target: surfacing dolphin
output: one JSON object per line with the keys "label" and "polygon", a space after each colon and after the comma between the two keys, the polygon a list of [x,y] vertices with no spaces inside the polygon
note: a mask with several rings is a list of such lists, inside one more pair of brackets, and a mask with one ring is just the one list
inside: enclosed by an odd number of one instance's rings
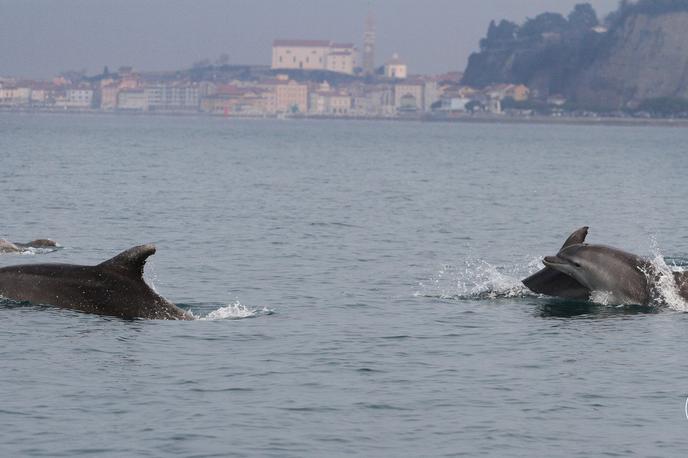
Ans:
{"label": "surfacing dolphin", "polygon": [[32,248],[37,249],[42,249],[54,251],[60,247],[55,241],[48,239],[37,239],[27,243],[13,242],[4,239],[0,239],[0,253],[14,253],[26,251]]}
{"label": "surfacing dolphin", "polygon": [[[588,232],[588,227],[583,227],[574,232],[566,241],[557,255],[545,257],[543,261],[546,267],[523,281],[524,285],[536,293],[575,300],[589,300],[594,292],[606,294],[609,303],[647,305],[657,298],[657,283],[661,274],[656,272],[650,261],[638,256],[609,246],[588,244],[584,243]],[[679,294],[688,301],[688,272],[672,272]]]}
{"label": "surfacing dolphin", "polygon": [[58,306],[81,311],[130,319],[136,318],[157,319],[194,319],[191,315],[159,295],[146,284],[143,278],[144,265],[148,257],[154,254],[156,250],[152,243],[131,248],[97,266],[88,266],[65,264],[28,264],[0,268],[0,296],[11,300]]}

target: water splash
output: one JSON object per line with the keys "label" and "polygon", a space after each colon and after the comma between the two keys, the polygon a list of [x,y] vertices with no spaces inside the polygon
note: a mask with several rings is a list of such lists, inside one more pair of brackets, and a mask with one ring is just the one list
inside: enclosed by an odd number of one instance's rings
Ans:
{"label": "water splash", "polygon": [[237,301],[232,304],[219,308],[210,312],[204,316],[198,316],[190,312],[195,319],[208,321],[221,320],[234,320],[250,318],[254,318],[260,316],[273,314],[274,311],[265,307],[253,308],[246,306]]}
{"label": "water splash", "polygon": [[632,304],[621,304],[617,301],[612,293],[607,291],[593,291],[590,293],[590,297],[589,301],[595,304],[606,306],[613,306],[622,307],[625,305],[634,305]]}
{"label": "water splash", "polygon": [[419,283],[420,289],[414,295],[424,297],[435,297],[445,299],[490,299],[529,297],[536,296],[522,284],[521,280],[540,268],[540,258],[535,258],[522,265],[516,265],[509,268],[494,265],[484,260],[478,259],[465,259],[463,266],[444,265],[437,274],[433,276],[427,281]]}
{"label": "water splash", "polygon": [[0,255],[6,255],[13,256],[11,255],[20,256],[32,256],[51,253],[62,249],[63,247],[59,244],[54,247],[21,247],[18,251],[4,252],[0,252]]}
{"label": "water splash", "polygon": [[683,272],[685,268],[678,266],[669,266],[665,258],[659,249],[656,240],[652,239],[652,257],[650,260],[651,272],[647,273],[648,278],[652,280],[654,300],[661,305],[665,305],[674,310],[682,312],[688,312],[688,301],[681,296],[674,276],[674,272]]}

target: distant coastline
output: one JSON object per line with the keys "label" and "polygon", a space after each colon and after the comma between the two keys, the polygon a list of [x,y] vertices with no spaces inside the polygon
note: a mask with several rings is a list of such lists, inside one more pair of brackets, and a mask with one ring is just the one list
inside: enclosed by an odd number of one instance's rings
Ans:
{"label": "distant coastline", "polygon": [[688,119],[682,118],[643,118],[608,116],[562,116],[495,114],[484,113],[472,114],[464,114],[456,116],[436,116],[426,113],[414,115],[385,117],[381,116],[311,115],[303,114],[281,115],[232,115],[226,116],[193,111],[165,111],[151,112],[129,111],[104,111],[96,109],[68,110],[54,109],[18,108],[0,107],[0,114],[29,115],[65,115],[69,116],[90,115],[109,117],[183,117],[207,119],[244,120],[273,120],[296,121],[312,120],[319,121],[398,122],[415,122],[447,124],[462,123],[489,124],[512,124],[606,126],[688,127]]}

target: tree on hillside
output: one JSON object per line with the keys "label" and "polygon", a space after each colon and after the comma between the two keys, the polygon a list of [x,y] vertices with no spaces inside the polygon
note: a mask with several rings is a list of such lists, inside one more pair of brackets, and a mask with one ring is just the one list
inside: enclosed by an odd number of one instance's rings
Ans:
{"label": "tree on hillside", "polygon": [[513,42],[516,38],[519,27],[517,24],[503,19],[497,26],[494,20],[490,22],[486,38],[481,40],[480,45],[481,49],[486,50],[484,49],[494,48],[504,44]]}
{"label": "tree on hillside", "polygon": [[543,13],[532,19],[528,19],[518,32],[518,37],[526,39],[539,38],[545,33],[558,33],[562,34],[566,32],[568,28],[568,21],[561,14],[555,13]]}
{"label": "tree on hillside", "polygon": [[598,18],[596,12],[589,2],[582,4],[577,4],[569,15],[568,18],[569,26],[572,32],[577,33],[584,33],[588,31],[599,24]]}

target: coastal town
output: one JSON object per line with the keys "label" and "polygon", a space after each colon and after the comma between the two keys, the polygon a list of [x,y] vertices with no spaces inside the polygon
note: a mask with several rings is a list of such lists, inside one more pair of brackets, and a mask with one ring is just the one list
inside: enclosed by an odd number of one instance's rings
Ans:
{"label": "coastal town", "polygon": [[[351,45],[339,45],[327,41],[275,40],[273,51],[276,60],[271,67],[245,67],[253,77],[231,78],[233,68],[229,68],[229,78],[195,79],[187,76],[179,78],[176,72],[139,73],[130,67],[121,67],[114,74],[104,73],[91,81],[80,75],[62,75],[50,81],[19,80],[10,78],[0,78],[0,111],[28,111],[107,112],[164,114],[197,113],[231,117],[270,117],[305,116],[380,118],[415,117],[431,113],[463,113],[477,110],[498,114],[502,112],[501,101],[507,97],[520,102],[528,99],[529,89],[522,85],[502,84],[479,90],[459,84],[461,73],[451,72],[441,75],[410,75],[406,64],[395,54],[383,66],[383,74],[357,75],[355,48]],[[295,69],[278,61],[288,56],[302,68]],[[216,70],[212,73],[222,73],[222,69]]]}
{"label": "coastal town", "polygon": [[[563,25],[552,28],[548,14],[540,15],[523,26],[531,35],[520,37],[517,25],[503,20],[498,26],[492,22],[478,54],[472,55],[465,72],[453,71],[433,75],[415,73],[399,53],[379,58],[376,52],[375,21],[371,13],[365,20],[365,29],[360,45],[320,39],[273,39],[271,62],[260,65],[230,64],[228,55],[224,54],[214,61],[204,59],[183,70],[169,71],[146,71],[125,65],[111,72],[106,65],[99,75],[88,76],[85,71],[67,71],[47,81],[0,76],[0,112],[73,112],[151,114],[192,114],[225,117],[264,118],[340,118],[363,119],[479,120],[566,119],[607,119],[688,118],[688,101],[663,97],[627,102],[623,108],[608,109],[612,104],[585,103],[568,100],[565,91],[554,76],[531,77],[533,85],[512,82],[527,79],[519,74],[502,78],[499,73],[513,70],[480,65],[486,62],[497,62],[511,45],[513,60],[529,54],[518,51],[519,47],[548,56],[566,40],[594,42],[606,36],[608,28],[600,24],[591,8],[589,21],[576,21],[573,12],[568,23],[562,16]],[[577,23],[575,34],[570,30]]]}
{"label": "coastal town", "polygon": [[[40,81],[0,76],[0,111],[95,112],[165,114],[193,113],[229,117],[331,117],[354,118],[421,118],[430,116],[449,117],[470,113],[504,114],[503,101],[507,106],[525,102],[532,96],[526,85],[498,84],[479,89],[461,84],[462,72],[454,71],[438,75],[416,75],[399,54],[392,54],[379,64],[376,58],[376,34],[373,16],[367,16],[361,49],[352,43],[339,43],[328,40],[298,39],[275,39],[272,45],[272,61],[270,65],[229,65],[225,56],[212,63],[208,60],[196,63],[192,68],[184,71],[148,72],[125,66],[111,72],[106,66],[101,74],[89,77],[83,72],[66,72],[48,81]],[[565,102],[563,98],[551,97],[550,101],[554,107]]]}

